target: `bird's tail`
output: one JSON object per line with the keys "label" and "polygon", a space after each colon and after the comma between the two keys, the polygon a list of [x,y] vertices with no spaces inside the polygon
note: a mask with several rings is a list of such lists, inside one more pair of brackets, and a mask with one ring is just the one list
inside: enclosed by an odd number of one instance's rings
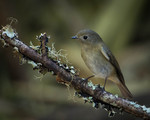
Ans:
{"label": "bird's tail", "polygon": [[125,98],[129,98],[129,99],[133,98],[133,96],[125,84],[120,83],[118,84],[117,84],[122,94]]}

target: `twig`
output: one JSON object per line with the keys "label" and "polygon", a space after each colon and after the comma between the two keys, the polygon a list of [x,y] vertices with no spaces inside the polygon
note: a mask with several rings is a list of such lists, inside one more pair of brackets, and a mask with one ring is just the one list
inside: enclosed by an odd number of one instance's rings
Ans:
{"label": "twig", "polygon": [[[8,44],[13,47],[17,47],[19,52],[24,56],[29,59],[35,62],[36,63],[41,63],[43,67],[47,68],[49,71],[53,71],[57,76],[57,80],[58,82],[68,84],[74,87],[75,90],[80,91],[76,93],[82,97],[82,98],[87,99],[84,101],[89,101],[94,103],[96,108],[97,108],[99,104],[103,104],[103,108],[107,109],[110,113],[113,113],[113,108],[117,108],[118,109],[134,115],[138,117],[140,117],[144,119],[150,119],[150,108],[145,108],[147,107],[143,105],[143,106],[136,103],[132,101],[127,100],[117,96],[105,91],[98,85],[94,85],[90,82],[86,83],[83,79],[72,73],[53,60],[48,57],[47,58],[46,44],[48,39],[47,38],[46,34],[41,34],[41,36],[40,40],[42,40],[41,44],[42,50],[42,55],[40,54],[30,47],[29,47],[21,41],[19,40],[16,32],[9,26],[9,28],[3,27],[0,31],[0,39]],[[11,33],[10,31],[11,29]]]}
{"label": "twig", "polygon": [[48,43],[48,39],[46,33],[42,34],[41,34],[38,39],[40,40],[41,44],[42,57],[46,59],[48,56],[48,49],[46,44]]}

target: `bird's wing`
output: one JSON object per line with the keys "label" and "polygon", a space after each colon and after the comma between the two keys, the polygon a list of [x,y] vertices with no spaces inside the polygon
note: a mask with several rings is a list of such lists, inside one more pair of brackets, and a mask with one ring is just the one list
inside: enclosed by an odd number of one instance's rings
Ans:
{"label": "bird's wing", "polygon": [[102,45],[101,48],[101,52],[104,56],[114,67],[116,71],[117,75],[117,76],[122,83],[125,84],[124,78],[122,74],[121,70],[118,63],[116,59],[113,55],[111,51],[105,46],[107,45]]}

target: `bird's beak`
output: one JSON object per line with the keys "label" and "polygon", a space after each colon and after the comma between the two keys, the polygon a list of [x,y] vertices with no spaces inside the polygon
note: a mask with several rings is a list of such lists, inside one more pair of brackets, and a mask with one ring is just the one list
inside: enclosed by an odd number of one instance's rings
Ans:
{"label": "bird's beak", "polygon": [[78,37],[76,36],[72,36],[72,39],[78,39]]}

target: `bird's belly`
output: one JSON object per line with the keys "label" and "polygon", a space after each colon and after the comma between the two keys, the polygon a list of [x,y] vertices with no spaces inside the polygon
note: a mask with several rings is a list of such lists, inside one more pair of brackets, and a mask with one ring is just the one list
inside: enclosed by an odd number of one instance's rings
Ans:
{"label": "bird's belly", "polygon": [[105,59],[105,58],[102,54],[101,56],[101,52],[98,56],[98,54],[92,54],[88,53],[86,54],[83,56],[82,56],[85,63],[91,71],[92,72],[94,72],[92,73],[96,75],[94,76],[101,78],[105,79],[105,78],[110,76],[112,73],[114,69],[110,62],[109,61]]}

